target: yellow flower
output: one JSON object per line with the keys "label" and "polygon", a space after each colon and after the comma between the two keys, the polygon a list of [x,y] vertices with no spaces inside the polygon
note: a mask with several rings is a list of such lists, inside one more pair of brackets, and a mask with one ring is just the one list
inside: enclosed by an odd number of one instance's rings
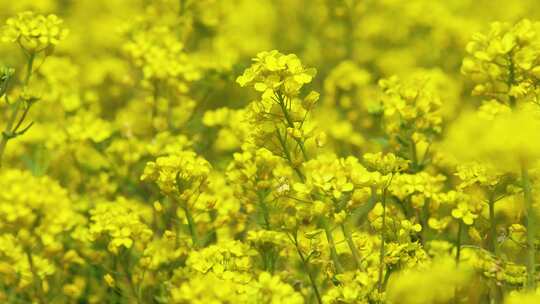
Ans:
{"label": "yellow flower", "polygon": [[211,166],[205,159],[190,151],[180,151],[172,155],[158,157],[155,162],[148,162],[141,177],[142,181],[152,181],[156,183],[161,191],[166,195],[173,194],[180,194],[185,193],[189,194],[190,191],[198,191],[199,187],[203,186],[210,172]]}
{"label": "yellow flower", "polygon": [[264,92],[263,96],[272,97],[276,91],[282,93],[286,96],[291,97],[298,95],[300,89],[303,85],[311,82],[316,73],[315,69],[305,69],[297,56],[293,54],[285,55],[275,50],[267,52],[261,52],[253,59],[254,63],[240,76],[236,80],[242,87],[252,83],[256,91]]}
{"label": "yellow flower", "polygon": [[397,156],[392,153],[384,154],[384,155],[380,152],[376,153],[368,153],[364,154],[364,159],[370,167],[384,174],[395,173],[403,171],[407,169],[409,165],[409,161]]}
{"label": "yellow flower", "polygon": [[113,287],[115,287],[115,281],[111,274],[107,273],[103,278],[107,285],[112,288]]}
{"label": "yellow flower", "polygon": [[480,33],[473,35],[472,41],[467,44],[466,50],[469,56],[464,59],[461,71],[472,78],[477,84],[472,93],[479,95],[494,97],[501,103],[513,106],[518,102],[528,101],[527,96],[535,94],[533,83],[537,82],[538,61],[540,50],[538,41],[540,37],[538,34],[539,24],[525,19],[514,24],[497,22],[492,23],[488,32],[484,34]]}
{"label": "yellow flower", "polygon": [[502,113],[491,119],[484,119],[476,113],[466,113],[451,127],[445,142],[445,148],[461,161],[480,161],[485,162],[496,172],[517,172],[522,162],[532,162],[540,157],[540,141],[530,139],[535,138],[540,127],[540,120],[538,114],[532,108],[519,110],[509,113]]}
{"label": "yellow flower", "polygon": [[472,213],[467,203],[465,202],[460,202],[456,208],[452,210],[452,216],[457,219],[461,219],[464,223],[468,225],[472,225],[474,221],[478,216],[477,214]]}
{"label": "yellow flower", "polygon": [[402,271],[396,275],[391,277],[388,287],[388,300],[394,303],[415,304],[444,303],[454,298],[454,290],[459,287],[464,286],[471,280],[472,274],[471,270],[466,267],[456,267],[454,261],[448,258],[434,261],[433,264],[426,268],[420,267]]}
{"label": "yellow flower", "polygon": [[63,28],[62,25],[63,21],[55,15],[53,14],[46,16],[27,11],[19,14],[16,17],[8,19],[2,33],[2,40],[8,42],[14,42],[19,43],[25,49],[30,52],[39,52],[54,47],[67,36],[68,30]]}

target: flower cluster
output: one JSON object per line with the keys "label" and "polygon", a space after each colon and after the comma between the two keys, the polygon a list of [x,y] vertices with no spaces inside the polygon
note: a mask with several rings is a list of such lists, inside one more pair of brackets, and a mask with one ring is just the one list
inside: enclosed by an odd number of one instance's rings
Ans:
{"label": "flower cluster", "polygon": [[160,190],[167,195],[171,194],[180,195],[185,194],[186,191],[192,190],[199,191],[204,185],[211,168],[209,163],[201,157],[190,151],[182,151],[169,156],[158,157],[155,162],[148,162],[142,175],[141,180],[151,181],[156,183]]}
{"label": "flower cluster", "polygon": [[103,237],[108,240],[107,249],[114,254],[119,254],[121,247],[129,249],[137,242],[147,242],[151,237],[153,232],[141,221],[139,211],[133,206],[129,206],[130,202],[123,200],[116,202],[109,202],[98,204],[95,208],[90,211],[91,217],[90,216],[91,223],[89,227],[90,238],[96,241]]}
{"label": "flower cluster", "polygon": [[380,80],[379,85],[384,93],[381,102],[383,121],[384,127],[387,134],[392,134],[390,141],[391,144],[399,147],[398,150],[403,154],[407,154],[412,163],[411,169],[415,171],[422,167],[427,158],[428,148],[433,141],[435,136],[441,132],[442,128],[442,117],[441,110],[442,102],[428,75],[416,76],[407,81],[402,81],[396,76],[386,79]]}
{"label": "flower cluster", "polygon": [[311,82],[317,71],[311,68],[306,69],[296,55],[292,54],[284,55],[275,50],[268,52],[261,52],[253,59],[254,63],[252,66],[245,70],[243,74],[236,79],[241,86],[252,85],[255,90],[263,93],[263,99],[273,98],[276,93],[281,94],[289,98],[296,97],[303,86]]}
{"label": "flower cluster", "polygon": [[489,32],[485,34],[476,34],[468,45],[466,49],[470,56],[463,60],[462,72],[470,76],[477,84],[473,90],[474,94],[491,97],[511,106],[516,105],[516,100],[520,100],[534,93],[540,72],[539,60],[538,25],[526,19],[515,24],[496,22],[491,24]]}
{"label": "flower cluster", "polygon": [[125,49],[133,61],[135,65],[141,69],[145,79],[152,81],[172,81],[177,80],[192,81],[200,78],[200,73],[184,51],[184,47],[182,43],[177,40],[173,32],[166,27],[158,27],[143,31],[138,31],[134,33],[131,41],[125,45]]}
{"label": "flower cluster", "polygon": [[0,48],[0,303],[174,303],[317,304],[538,303],[540,156],[540,45],[539,0],[506,1],[485,6],[485,1],[457,0],[448,1],[168,0],[144,1],[97,0],[89,1],[21,0],[1,2]]}
{"label": "flower cluster", "polygon": [[2,40],[9,42],[14,42],[20,44],[23,48],[29,52],[40,52],[49,48],[53,48],[68,35],[68,30],[62,27],[63,22],[60,18],[53,14],[46,16],[27,11],[19,14],[16,17],[8,19],[2,35]]}

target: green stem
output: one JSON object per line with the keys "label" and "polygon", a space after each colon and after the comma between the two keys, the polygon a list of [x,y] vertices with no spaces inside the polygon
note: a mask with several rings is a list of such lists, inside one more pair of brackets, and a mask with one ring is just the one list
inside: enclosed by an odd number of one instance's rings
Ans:
{"label": "green stem", "polygon": [[259,205],[261,209],[261,212],[263,216],[264,221],[265,229],[270,230],[270,221],[268,207],[265,202],[265,195],[259,192],[257,192],[258,199],[259,201]]}
{"label": "green stem", "polygon": [[[331,232],[326,222],[323,219],[323,224],[328,242],[329,242],[330,252],[332,258],[338,272],[342,272],[343,269],[340,263],[335,247],[335,243]],[[305,177],[303,173],[293,164],[291,156],[286,144],[285,139],[281,135],[280,130],[276,130],[278,137],[278,139],[285,155],[285,157],[302,182],[305,182]],[[294,126],[285,106],[283,97],[279,94],[279,104],[289,126],[295,127]],[[305,161],[307,161],[308,157],[303,144],[302,140],[296,139],[297,142],[302,152]]]}
{"label": "green stem", "polygon": [[496,256],[498,256],[497,232],[496,229],[495,208],[495,202],[492,194],[490,194],[489,201],[488,200],[489,210],[490,234],[490,238],[491,240],[490,244],[491,250],[494,254]]}
{"label": "green stem", "polygon": [[0,168],[2,167],[2,163],[3,155],[5,151],[6,145],[7,147],[7,143],[9,139],[9,137],[4,133],[2,133],[0,141]]}
{"label": "green stem", "polygon": [[[323,224],[329,245],[330,249],[330,254],[332,258],[338,272],[342,272],[343,269],[340,263],[335,247],[335,243],[331,232],[324,220],[323,219]],[[294,165],[291,158],[290,153],[285,142],[278,129],[276,130],[279,141],[281,145],[286,158],[290,165],[296,173],[302,182],[305,182],[305,177],[301,170]],[[304,157],[308,157],[305,155],[304,153]]]}
{"label": "green stem", "polygon": [[183,208],[186,215],[187,223],[188,221],[188,226],[192,240],[194,246],[197,247],[199,243],[198,237],[196,229],[196,224],[194,220],[191,212],[188,206],[186,206]]}
{"label": "green stem", "polygon": [[459,222],[457,235],[456,247],[456,258],[455,256],[456,265],[459,265],[461,253],[462,232],[463,228],[463,223],[460,219]]}
{"label": "green stem", "polygon": [[[322,220],[325,232],[329,245],[330,249],[330,253],[336,268],[336,271],[339,273],[343,272],[343,268],[341,264],[336,250],[335,243],[332,233],[331,229],[329,227],[327,222],[324,220]],[[280,134],[279,130],[275,130],[277,131],[278,139],[282,147],[285,154],[286,158],[291,166],[295,171],[303,183],[305,181],[305,177],[303,173],[293,164],[291,156],[286,144],[285,140]],[[287,126],[290,128],[295,128],[292,118],[291,118],[287,109],[285,97],[281,94],[277,93],[277,101],[285,118]],[[309,158],[305,149],[304,143],[302,139],[294,138],[297,144],[301,151],[304,161],[308,161]]]}
{"label": "green stem", "polygon": [[179,16],[181,16],[185,14],[186,8],[186,4],[187,0],[179,0]]}
{"label": "green stem", "polygon": [[294,124],[289,114],[287,108],[286,110],[286,105],[285,98],[282,94],[278,93],[277,98],[278,96],[278,103],[281,109],[286,121],[288,126],[294,128]]}
{"label": "green stem", "polygon": [[152,96],[153,98],[152,103],[151,116],[151,120],[152,124],[157,115],[158,109],[158,104],[160,96],[160,94],[159,85],[160,85],[158,80],[154,80],[153,83],[153,89]]}
{"label": "green stem", "polygon": [[358,268],[360,267],[361,259],[360,254],[352,237],[352,233],[351,232],[348,228],[346,224],[347,223],[341,223],[341,228],[352,254],[356,267]]}
{"label": "green stem", "polygon": [[382,219],[381,236],[380,234],[381,242],[379,256],[379,264],[378,285],[378,289],[379,293],[381,293],[383,288],[383,280],[384,264],[385,248],[386,216],[386,204],[387,188],[386,186],[383,190],[382,197],[382,202],[381,202],[383,209]]}
{"label": "green stem", "polygon": [[346,30],[345,44],[346,50],[346,59],[353,60],[354,60],[355,51],[354,47],[354,43],[358,40],[355,37],[355,27],[354,23],[355,19],[354,8],[355,4],[354,1],[350,8],[349,6],[348,12],[345,17],[346,18],[345,22]]}
{"label": "green stem", "polygon": [[295,172],[301,180],[303,182],[305,181],[305,177],[298,167],[293,163],[291,156],[284,138],[282,137],[280,132],[276,129],[277,136],[283,151],[286,159],[288,162],[290,166]]}
{"label": "green stem", "polygon": [[[263,247],[261,250],[261,254],[266,272],[274,273],[276,254],[274,248],[267,248]],[[268,208],[265,201],[266,193],[257,192],[259,203],[264,222],[264,228],[267,230],[271,230],[270,216]]]}
{"label": "green stem", "polygon": [[[460,219],[459,221],[456,245],[457,246],[455,260],[456,266],[458,266],[460,262],[461,251],[462,233],[463,227],[463,223]],[[454,289],[454,303],[459,303],[459,288],[456,286]]]}
{"label": "green stem", "polygon": [[526,210],[527,239],[527,281],[526,285],[528,290],[536,290],[535,260],[535,231],[536,227],[535,218],[535,214],[533,209],[533,205],[532,192],[528,170],[524,163],[522,165],[521,170],[524,195]]}
{"label": "green stem", "polygon": [[420,217],[421,222],[422,226],[421,237],[421,244],[425,246],[428,240],[429,228],[428,219],[429,221],[429,206],[430,202],[429,198],[427,198],[424,203]]}
{"label": "green stem", "polygon": [[[509,67],[509,73],[507,82],[508,86],[508,90],[510,91],[515,82],[515,64],[512,57],[512,53],[510,53],[509,55],[508,53]],[[515,108],[516,104],[516,97],[514,96],[509,95],[509,104],[511,108]]]}
{"label": "green stem", "polygon": [[119,288],[117,288],[116,283],[117,285],[119,281],[118,274],[120,273],[118,259],[117,255],[112,255],[112,269],[111,273],[110,273],[113,278],[114,283],[115,282],[113,286],[108,286],[107,289],[108,296],[112,298],[110,303],[120,303],[120,298],[124,298],[123,291]]}
{"label": "green stem", "polygon": [[325,231],[325,232],[329,246],[331,257],[336,268],[336,272],[338,273],[342,273],[343,272],[343,268],[339,260],[339,257],[336,250],[335,243],[332,232],[327,221],[323,219],[322,221],[322,225]]}
{"label": "green stem", "polygon": [[411,138],[409,142],[410,148],[410,155],[412,163],[411,167],[413,171],[413,172],[417,172],[419,168],[418,164],[418,160],[416,144],[412,138]]}
{"label": "green stem", "polygon": [[27,69],[25,79],[23,85],[25,87],[28,85],[32,75],[33,71],[33,66],[35,59],[36,54],[34,53],[30,53],[28,60]]}
{"label": "green stem", "polygon": [[126,254],[128,255],[127,257],[123,259],[123,263],[121,263],[121,265],[124,269],[125,274],[128,284],[133,295],[136,299],[138,304],[142,303],[141,299],[139,298],[140,294],[138,290],[133,281],[132,275],[130,271],[131,268],[130,263],[131,250],[132,249],[128,250]]}
{"label": "green stem", "polygon": [[146,269],[144,269],[142,273],[141,277],[138,283],[137,290],[137,298],[139,302],[139,303],[143,303],[143,284],[146,272]]}
{"label": "green stem", "polygon": [[302,265],[302,266],[308,275],[313,291],[316,297],[318,303],[321,304],[323,303],[322,300],[319,290],[317,286],[315,277],[311,271],[309,265],[309,261],[307,261],[299,246],[297,238],[295,234],[294,240],[294,244],[298,255],[301,261]]}
{"label": "green stem", "polygon": [[[285,97],[281,94],[278,94],[278,103],[286,120],[288,128],[295,128],[294,124],[290,116],[286,107]],[[301,151],[302,154],[305,161],[308,161],[309,158],[305,149],[305,146],[303,140],[298,138],[294,138]]]}
{"label": "green stem", "polygon": [[[17,131],[27,114],[29,109],[29,105],[28,104],[22,117],[17,124],[16,128],[12,128],[17,118],[23,101],[19,99],[15,103],[13,111],[7,122],[5,129],[1,135],[0,144],[0,169],[2,166],[2,161],[3,157],[8,141],[12,138],[12,134]],[[35,53],[31,53],[28,58],[27,69],[26,75],[23,84],[23,88],[27,87],[31,78],[35,57]],[[7,99],[7,93],[6,95],[6,101]]]}
{"label": "green stem", "polygon": [[39,303],[43,304],[47,303],[43,289],[41,284],[41,280],[36,272],[35,267],[30,249],[25,250],[25,251],[34,282],[34,287],[36,291],[36,295],[38,299]]}

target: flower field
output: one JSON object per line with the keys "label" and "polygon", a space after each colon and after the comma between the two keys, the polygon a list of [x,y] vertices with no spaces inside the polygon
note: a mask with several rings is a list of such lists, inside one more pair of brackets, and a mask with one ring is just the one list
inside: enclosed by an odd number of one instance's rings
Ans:
{"label": "flower field", "polygon": [[449,303],[540,304],[540,3],[536,0],[123,0],[8,0],[0,2],[0,303],[77,304],[281,304],[442,304]]}

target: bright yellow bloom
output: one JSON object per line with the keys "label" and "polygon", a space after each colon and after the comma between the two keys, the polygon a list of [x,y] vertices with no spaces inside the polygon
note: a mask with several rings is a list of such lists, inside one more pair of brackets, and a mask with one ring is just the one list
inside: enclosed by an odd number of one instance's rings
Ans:
{"label": "bright yellow bloom", "polygon": [[18,43],[25,49],[30,52],[37,52],[46,50],[50,48],[54,48],[57,44],[67,36],[68,30],[62,27],[63,20],[62,20],[53,14],[47,16],[36,14],[33,12],[24,12],[17,15],[17,17],[8,19],[2,33],[2,40],[8,42],[13,42]]}
{"label": "bright yellow bloom", "polygon": [[115,287],[115,281],[113,277],[109,273],[105,275],[104,276],[103,278],[106,283],[109,287]]}

